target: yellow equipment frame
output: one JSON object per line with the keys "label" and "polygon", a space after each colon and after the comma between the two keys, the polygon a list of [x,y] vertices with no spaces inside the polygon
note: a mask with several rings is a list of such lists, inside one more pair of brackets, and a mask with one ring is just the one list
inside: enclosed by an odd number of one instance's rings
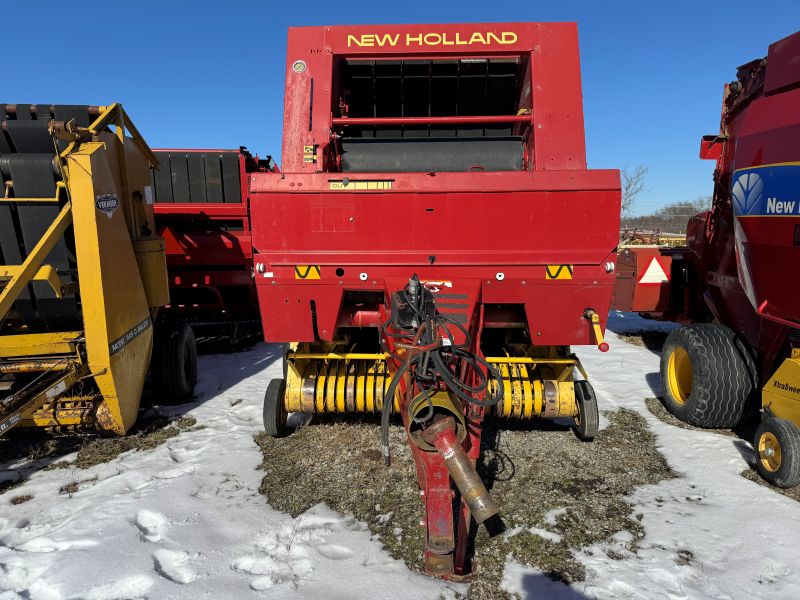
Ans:
{"label": "yellow equipment frame", "polygon": [[[0,336],[0,375],[33,374],[32,382],[0,401],[0,435],[17,425],[62,426],[89,426],[122,436],[135,422],[152,348],[152,327],[158,308],[169,302],[164,240],[156,235],[152,207],[146,201],[151,183],[150,168],[158,168],[158,161],[120,104],[99,107],[99,115],[88,128],[77,127],[73,122],[48,124],[52,136],[70,141],[57,160],[61,176],[54,198],[25,198],[13,196],[13,181],[7,181],[1,202],[26,203],[58,203],[61,210],[21,265],[0,265],[0,282],[6,282],[0,294],[0,322],[7,319],[15,301],[31,281],[45,281],[52,287],[57,298],[80,291],[82,331],[32,332],[25,323]],[[65,282],[53,267],[45,263],[47,256],[71,226],[74,232],[78,282]],[[112,202],[101,206],[101,199]]]}

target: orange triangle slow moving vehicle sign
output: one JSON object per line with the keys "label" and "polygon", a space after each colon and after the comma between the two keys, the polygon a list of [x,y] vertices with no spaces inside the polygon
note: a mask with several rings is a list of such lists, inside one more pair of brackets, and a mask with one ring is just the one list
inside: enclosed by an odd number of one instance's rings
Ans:
{"label": "orange triangle slow moving vehicle sign", "polygon": [[659,285],[669,282],[669,277],[657,258],[653,257],[650,263],[639,280],[638,283],[642,285]]}

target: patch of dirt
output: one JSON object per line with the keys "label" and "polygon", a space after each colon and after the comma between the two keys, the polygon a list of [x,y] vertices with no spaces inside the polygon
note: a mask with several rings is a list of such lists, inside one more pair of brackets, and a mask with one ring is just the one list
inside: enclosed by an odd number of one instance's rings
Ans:
{"label": "patch of dirt", "polygon": [[[77,433],[56,435],[50,435],[41,429],[16,429],[7,436],[0,439],[0,467],[14,464],[14,471],[22,473],[26,470],[70,468],[86,469],[95,465],[107,462],[130,450],[150,450],[162,444],[182,431],[199,429],[195,418],[185,416],[174,419],[159,415],[152,414],[148,416],[143,415],[126,437],[102,437],[96,434]],[[22,484],[29,475],[23,475],[11,480],[0,480],[0,495]],[[74,461],[58,461],[59,457],[78,452]]]}
{"label": "patch of dirt", "polygon": [[18,505],[29,501],[34,498],[31,494],[26,494],[17,496],[11,498],[10,503],[13,505]]}
{"label": "patch of dirt", "polygon": [[[644,532],[625,497],[638,486],[674,477],[641,416],[625,409],[605,414],[610,422],[593,443],[581,443],[568,428],[547,422],[490,421],[485,425],[483,451],[478,469],[500,507],[507,531],[491,538],[482,526],[475,537],[477,574],[470,586],[469,598],[491,599],[508,597],[499,587],[507,554],[512,553],[518,561],[538,567],[552,578],[569,582],[585,579],[585,570],[573,553],[592,544],[607,544],[609,556],[620,558],[635,550]],[[296,516],[319,502],[365,521],[394,557],[404,560],[412,569],[421,570],[423,531],[419,524],[423,514],[412,457],[401,426],[391,426],[392,467],[384,467],[379,450],[379,428],[376,421],[364,420],[344,422],[325,419],[303,427],[287,438],[273,439],[261,433],[256,439],[264,454],[262,492],[272,507]]]}
{"label": "patch of dirt", "polygon": [[109,462],[121,454],[130,450],[143,451],[151,450],[171,439],[183,431],[196,429],[196,418],[184,416],[174,420],[161,417],[142,424],[137,430],[125,436],[112,438],[100,437],[95,438],[81,446],[74,461],[62,461],[51,464],[45,469],[68,468],[87,469],[98,464]]}
{"label": "patch of dirt", "polygon": [[638,332],[621,333],[617,334],[620,339],[626,342],[637,346],[644,347],[653,352],[657,353],[661,353],[666,338],[669,334],[669,331],[647,330]]}
{"label": "patch of dirt", "polygon": [[79,490],[79,483],[76,481],[70,481],[62,486],[59,490],[59,493],[69,495],[70,497]]}

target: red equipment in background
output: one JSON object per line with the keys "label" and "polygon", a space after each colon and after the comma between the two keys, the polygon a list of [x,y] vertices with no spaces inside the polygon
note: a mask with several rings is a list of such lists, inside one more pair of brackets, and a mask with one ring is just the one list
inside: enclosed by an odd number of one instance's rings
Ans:
{"label": "red equipment in background", "polygon": [[[286,412],[381,412],[386,456],[389,411],[401,414],[418,470],[421,497],[426,507],[425,571],[444,577],[467,577],[473,568],[467,551],[471,516],[482,522],[497,511],[474,472],[484,417],[572,417],[578,437],[591,440],[597,427],[597,403],[588,381],[573,382],[573,369],[583,369],[568,347],[572,344],[595,344],[606,351],[602,333],[611,300],[620,203],[619,172],[586,168],[577,30],[574,23],[515,23],[292,28],[288,40],[282,172],[251,174],[251,218],[257,290],[266,340],[290,343],[285,360],[286,380],[272,380],[265,398],[265,428],[272,436],[286,433]],[[454,454],[454,439],[468,458]]]}
{"label": "red equipment in background", "polygon": [[253,278],[252,244],[249,217],[249,173],[271,170],[270,159],[260,160],[242,147],[238,150],[163,149],[154,151],[160,162],[160,169],[154,172],[155,212],[158,234],[165,238],[171,300],[162,317],[190,323],[198,335],[227,335],[233,341],[259,329],[258,307]]}
{"label": "red equipment in background", "polygon": [[[640,312],[653,317],[695,323],[677,330],[665,343],[661,367],[666,405],[673,413],[692,424],[713,427],[733,427],[746,415],[760,383],[764,418],[755,438],[759,472],[772,483],[785,487],[800,483],[800,456],[790,456],[791,450],[800,446],[800,336],[800,142],[800,32],[770,45],[767,57],[739,66],[736,81],[725,86],[720,133],[702,137],[700,158],[716,160],[712,209],[693,217],[687,226],[686,248],[627,247],[620,250],[615,308]],[[664,277],[654,285],[645,272],[656,259],[664,269]]]}

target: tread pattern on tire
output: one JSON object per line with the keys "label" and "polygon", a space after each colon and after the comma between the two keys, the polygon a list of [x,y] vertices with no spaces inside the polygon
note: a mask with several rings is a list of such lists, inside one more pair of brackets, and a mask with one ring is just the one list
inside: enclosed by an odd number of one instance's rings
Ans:
{"label": "tread pattern on tire", "polygon": [[[190,399],[193,394],[197,373],[197,353],[194,335],[190,326],[185,323],[172,326],[165,326],[161,331],[157,330],[154,342],[153,354],[151,362],[151,374],[153,385],[161,397],[162,403],[178,403]],[[188,378],[184,372],[183,352],[190,353],[189,359],[192,363]]]}
{"label": "tread pattern on tire", "polygon": [[269,384],[265,393],[263,408],[263,416],[264,428],[267,435],[274,438],[286,436],[288,430],[285,411],[282,410],[286,386],[285,379],[272,379]]}
{"label": "tread pattern on tire", "polygon": [[[661,376],[665,405],[672,414],[691,425],[708,428],[729,428],[737,425],[750,407],[755,389],[755,367],[753,359],[744,342],[730,329],[724,325],[702,323],[683,326],[670,333],[664,344],[661,361]],[[693,371],[691,394],[685,403],[681,404],[672,397],[668,382],[668,366],[670,353],[677,346],[683,347],[689,355]]]}
{"label": "tread pattern on tire", "polygon": [[[770,483],[781,488],[791,488],[800,484],[800,429],[792,422],[788,420],[765,415],[755,434],[754,443],[754,450],[756,454],[756,464],[759,474]],[[781,448],[782,459],[780,467],[774,472],[767,471],[762,465],[758,455],[758,443],[762,434],[767,431],[773,433],[777,438]]]}
{"label": "tread pattern on tire", "polygon": [[599,411],[595,393],[589,381],[582,380],[575,382],[576,403],[579,402],[579,409],[582,409],[580,429],[577,425],[573,428],[576,435],[581,441],[592,441],[595,437],[599,429]]}

